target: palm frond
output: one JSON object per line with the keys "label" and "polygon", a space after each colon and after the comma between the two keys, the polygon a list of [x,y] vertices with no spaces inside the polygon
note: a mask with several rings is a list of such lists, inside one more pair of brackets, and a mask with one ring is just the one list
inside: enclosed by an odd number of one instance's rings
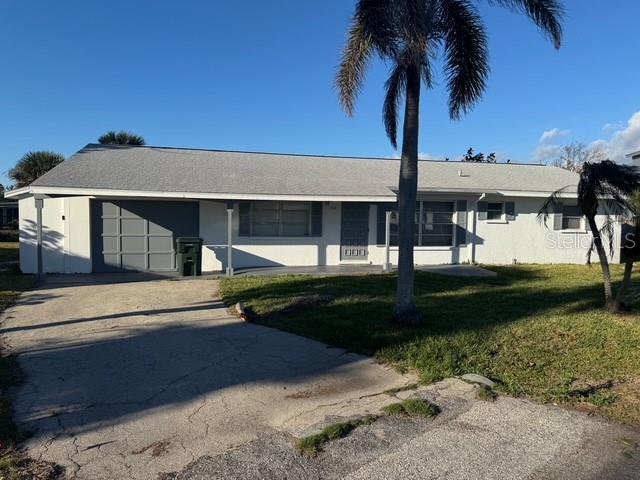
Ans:
{"label": "palm frond", "polygon": [[348,116],[352,116],[355,109],[355,102],[363,84],[367,67],[373,51],[373,44],[370,37],[365,31],[362,25],[358,22],[356,16],[352,25],[336,78],[336,86],[338,90],[339,99],[342,107]]}
{"label": "palm frond", "polygon": [[33,151],[27,153],[17,162],[15,166],[8,171],[8,177],[15,182],[17,188],[28,186],[38,178],[65,160],[64,156],[58,153],[50,151]]}
{"label": "palm frond", "polygon": [[397,130],[398,108],[406,87],[406,67],[402,64],[396,64],[391,73],[385,85],[386,92],[383,109],[383,121],[386,133],[393,147],[397,149]]}
{"label": "palm frond", "polygon": [[458,119],[462,114],[467,112],[480,98],[484,92],[489,71],[487,38],[484,26],[476,8],[470,0],[441,0],[440,26],[444,43],[445,57],[445,72],[447,79],[449,94],[449,114],[452,119]]}
{"label": "palm frond", "polygon": [[542,32],[551,39],[556,49],[560,48],[562,40],[563,31],[562,22],[565,12],[561,3],[556,0],[489,0],[489,3],[522,12],[532,19]]}
{"label": "palm frond", "polygon": [[562,194],[568,191],[572,186],[565,186],[551,193],[549,197],[546,198],[538,212],[537,219],[538,223],[542,223],[546,227],[548,228],[547,222],[550,215],[556,212],[561,208],[562,204],[561,200]]}
{"label": "palm frond", "polygon": [[145,140],[142,136],[129,132],[122,130],[118,132],[112,130],[106,133],[98,138],[98,142],[101,144],[110,144],[125,145],[142,146],[146,144]]}

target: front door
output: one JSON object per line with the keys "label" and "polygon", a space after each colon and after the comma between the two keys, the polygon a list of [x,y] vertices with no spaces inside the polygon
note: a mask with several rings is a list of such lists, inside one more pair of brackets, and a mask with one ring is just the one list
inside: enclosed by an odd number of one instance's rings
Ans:
{"label": "front door", "polygon": [[342,203],[341,240],[341,260],[351,260],[366,261],[368,257],[369,217],[369,204],[363,203]]}

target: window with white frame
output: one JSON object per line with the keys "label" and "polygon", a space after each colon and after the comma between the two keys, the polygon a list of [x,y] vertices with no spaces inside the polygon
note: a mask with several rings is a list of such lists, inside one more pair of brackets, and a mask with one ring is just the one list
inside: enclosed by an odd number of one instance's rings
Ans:
{"label": "window with white frame", "polygon": [[[416,207],[415,219],[416,220],[414,245],[418,246],[453,246],[454,240],[454,217],[455,207],[454,202],[425,201],[423,202],[417,202]],[[398,246],[398,211],[393,211],[391,215],[390,232],[390,245],[394,246]]]}
{"label": "window with white frame", "polygon": [[250,216],[250,236],[275,237],[281,236],[286,237],[299,237],[310,236],[311,232],[311,216],[312,210],[310,202],[282,202],[259,201],[251,203]]}
{"label": "window with white frame", "polygon": [[562,206],[562,230],[579,230],[583,228],[583,217],[580,208],[577,206]]}
{"label": "window with white frame", "polygon": [[500,202],[496,203],[487,203],[487,220],[492,221],[498,221],[503,220],[504,204]]}

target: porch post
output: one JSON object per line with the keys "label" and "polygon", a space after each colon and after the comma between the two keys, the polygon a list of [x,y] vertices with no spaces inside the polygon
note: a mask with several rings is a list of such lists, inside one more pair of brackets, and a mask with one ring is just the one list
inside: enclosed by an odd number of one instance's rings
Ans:
{"label": "porch post", "polygon": [[234,275],[232,254],[232,250],[233,216],[233,203],[227,203],[227,225],[228,229],[227,234],[227,261],[226,276],[230,277]]}
{"label": "porch post", "polygon": [[37,281],[40,282],[44,279],[43,267],[42,246],[42,220],[43,198],[39,197],[35,197],[36,217],[36,232],[37,254]]}
{"label": "porch post", "polygon": [[386,211],[385,214],[385,262],[383,266],[383,272],[387,273],[391,273],[392,267],[390,261],[390,231],[391,219],[392,211]]}

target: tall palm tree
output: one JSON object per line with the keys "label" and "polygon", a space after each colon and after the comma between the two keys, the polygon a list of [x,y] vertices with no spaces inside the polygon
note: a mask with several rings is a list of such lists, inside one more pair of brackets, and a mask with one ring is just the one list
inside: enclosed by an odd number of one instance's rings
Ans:
{"label": "tall palm tree", "polygon": [[118,132],[114,131],[109,131],[103,135],[99,137],[98,142],[101,144],[112,144],[125,145],[142,146],[146,143],[143,137],[139,135],[129,132],[122,130]]}
{"label": "tall palm tree", "polygon": [[27,186],[45,173],[53,168],[57,165],[65,160],[64,156],[55,152],[49,151],[33,151],[25,154],[8,173],[8,177],[15,182],[15,187],[19,188]]}
{"label": "tall palm tree", "polygon": [[[367,68],[372,58],[377,56],[390,65],[390,74],[386,84],[386,96],[383,107],[383,120],[387,135],[392,145],[397,148],[397,118],[401,100],[404,96],[404,116],[398,199],[399,223],[399,250],[397,296],[395,320],[404,324],[419,323],[422,317],[414,303],[414,264],[413,253],[415,224],[414,219],[417,191],[420,90],[423,83],[426,88],[432,87],[432,64],[439,51],[444,54],[444,68],[449,96],[449,114],[452,119],[458,119],[478,101],[484,92],[489,71],[487,38],[485,28],[476,6],[477,0],[358,0],[336,81],[342,107],[349,116],[353,115],[356,99],[365,79]],[[524,13],[550,38],[557,49],[560,45],[562,34],[561,18],[563,10],[558,0],[488,0],[489,3]]]}
{"label": "tall palm tree", "polygon": [[[608,160],[596,163],[585,163],[582,168],[578,185],[577,200],[578,206],[585,218],[592,235],[592,242],[588,254],[589,258],[594,248],[598,256],[603,276],[605,300],[606,307],[612,311],[618,311],[624,308],[624,290],[630,280],[631,270],[625,273],[625,280],[622,294],[614,298],[608,258],[603,239],[607,239],[610,252],[613,252],[615,239],[613,229],[615,222],[622,216],[632,216],[634,211],[633,196],[640,187],[640,171],[634,166],[618,164]],[[562,203],[561,197],[568,187],[564,187],[552,193],[540,209],[539,218],[546,222],[551,213],[560,211]],[[603,215],[604,219],[602,225],[598,225],[595,217],[599,214]]]}

